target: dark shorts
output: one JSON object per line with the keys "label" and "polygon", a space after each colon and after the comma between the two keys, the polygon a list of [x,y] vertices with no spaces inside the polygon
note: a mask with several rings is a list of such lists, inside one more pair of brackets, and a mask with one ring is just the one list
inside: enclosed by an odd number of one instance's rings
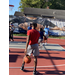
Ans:
{"label": "dark shorts", "polygon": [[47,40],[48,39],[48,35],[44,35],[44,40]]}
{"label": "dark shorts", "polygon": [[39,38],[38,43],[40,43],[44,40],[42,39],[40,39]]}

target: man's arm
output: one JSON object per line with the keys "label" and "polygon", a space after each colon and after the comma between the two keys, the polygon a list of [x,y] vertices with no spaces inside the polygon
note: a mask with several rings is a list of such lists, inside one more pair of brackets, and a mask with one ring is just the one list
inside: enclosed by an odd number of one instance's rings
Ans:
{"label": "man's arm", "polygon": [[29,34],[27,37],[26,45],[25,52],[25,56],[27,52],[27,48],[29,43],[29,36],[30,38]]}

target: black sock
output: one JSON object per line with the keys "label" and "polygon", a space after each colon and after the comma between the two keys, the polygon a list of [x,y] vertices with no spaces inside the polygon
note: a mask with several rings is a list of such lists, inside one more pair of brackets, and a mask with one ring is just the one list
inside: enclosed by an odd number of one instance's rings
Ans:
{"label": "black sock", "polygon": [[34,67],[34,72],[36,72],[36,67]]}
{"label": "black sock", "polygon": [[25,65],[25,61],[22,65],[23,67]]}

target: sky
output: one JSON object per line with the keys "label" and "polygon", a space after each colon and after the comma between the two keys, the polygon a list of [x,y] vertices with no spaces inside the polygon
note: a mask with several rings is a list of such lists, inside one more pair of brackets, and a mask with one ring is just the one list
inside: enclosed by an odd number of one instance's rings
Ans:
{"label": "sky", "polygon": [[[9,15],[14,15],[15,11],[18,11],[18,7],[19,7],[20,0],[9,0],[9,5],[14,5],[14,6],[11,12],[9,9]],[[10,8],[10,7],[9,6],[9,8]]]}

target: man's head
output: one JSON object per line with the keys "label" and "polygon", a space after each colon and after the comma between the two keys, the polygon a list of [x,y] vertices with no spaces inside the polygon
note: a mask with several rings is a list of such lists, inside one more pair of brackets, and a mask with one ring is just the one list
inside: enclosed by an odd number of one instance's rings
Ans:
{"label": "man's head", "polygon": [[32,23],[32,29],[36,29],[37,25],[37,23]]}
{"label": "man's head", "polygon": [[48,28],[48,25],[46,25],[46,28]]}
{"label": "man's head", "polygon": [[32,23],[30,23],[30,27],[32,27]]}

